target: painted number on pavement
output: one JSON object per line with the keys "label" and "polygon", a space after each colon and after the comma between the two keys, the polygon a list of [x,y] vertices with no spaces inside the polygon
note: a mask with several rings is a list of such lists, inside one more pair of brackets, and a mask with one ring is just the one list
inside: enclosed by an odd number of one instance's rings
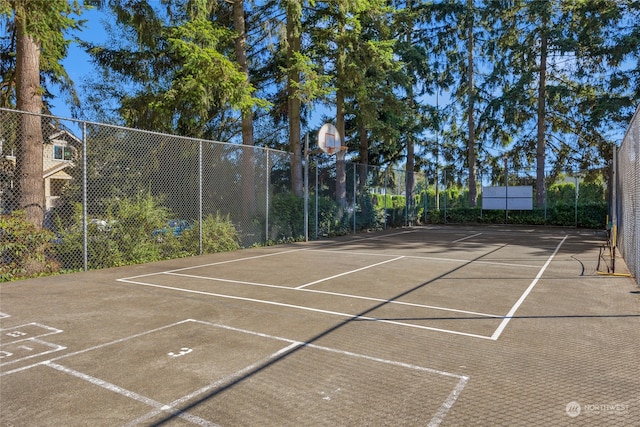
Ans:
{"label": "painted number on pavement", "polygon": [[185,347],[181,348],[179,352],[175,353],[174,352],[170,352],[167,354],[171,357],[180,357],[192,352],[193,350],[190,348]]}

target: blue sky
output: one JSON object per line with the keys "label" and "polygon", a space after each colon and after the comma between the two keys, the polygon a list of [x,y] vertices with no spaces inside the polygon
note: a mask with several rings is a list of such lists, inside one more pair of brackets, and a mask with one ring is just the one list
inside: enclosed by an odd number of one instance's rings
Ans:
{"label": "blue sky", "polygon": [[[63,64],[69,76],[74,82],[82,100],[82,82],[94,73],[96,69],[92,63],[88,54],[76,43],[72,42],[69,48],[67,57],[63,60]],[[82,31],[72,35],[77,37],[85,41],[96,42],[103,42],[107,40],[107,35],[103,21],[107,19],[107,15],[97,9],[85,10],[79,18],[87,21]],[[56,98],[53,102],[52,113],[57,116],[67,118],[71,118],[71,113],[69,107],[66,103],[66,97],[62,95]],[[58,88],[52,88],[54,92]]]}
{"label": "blue sky", "polygon": [[[69,47],[67,58],[62,62],[71,79],[74,81],[81,100],[83,100],[83,85],[84,81],[93,77],[97,70],[89,56],[77,43],[73,42]],[[106,43],[108,39],[107,26],[106,22],[113,22],[113,18],[108,14],[98,9],[84,10],[80,18],[87,21],[82,31],[71,35],[69,37],[75,36],[85,41],[97,43]],[[53,102],[52,113],[57,116],[64,118],[71,118],[71,113],[70,109],[66,102],[66,96],[62,95],[56,98]],[[311,122],[313,127],[319,128],[322,124],[321,120],[323,115],[329,115],[333,112],[325,106],[317,105],[314,109],[313,116]],[[426,100],[426,102],[435,105],[435,97],[433,96]],[[442,105],[447,102],[446,94],[442,94],[445,99],[440,100]]]}

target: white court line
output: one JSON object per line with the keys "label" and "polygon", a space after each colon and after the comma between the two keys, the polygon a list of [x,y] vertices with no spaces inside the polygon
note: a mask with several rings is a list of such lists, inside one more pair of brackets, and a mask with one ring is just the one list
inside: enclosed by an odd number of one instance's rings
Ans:
{"label": "white court line", "polygon": [[[274,256],[301,251],[320,252],[342,252],[357,255],[384,256],[396,256],[410,258],[454,262],[469,262],[470,260],[448,258],[430,257],[414,256],[395,254],[363,253],[357,252],[323,249],[316,249],[310,247],[306,248],[300,248],[272,253],[222,261],[169,270],[127,277],[119,280],[135,279],[157,275],[177,272],[225,264]],[[380,240],[388,237],[405,234],[420,232],[425,230],[408,230],[395,233],[385,234],[387,235],[358,238],[343,242],[332,241],[324,246],[331,246],[346,245],[354,242],[368,240]],[[476,262],[497,265],[538,268],[538,266],[523,264],[518,264],[483,261]],[[473,236],[475,236],[483,233],[479,233]]]}
{"label": "white court line", "polygon": [[510,263],[494,261],[470,260],[466,261],[468,262],[472,262],[475,264],[479,264],[492,265],[508,267],[516,267],[533,268],[537,268],[540,266],[536,265],[526,264]]}
{"label": "white court line", "polygon": [[228,326],[201,321],[193,320],[197,322],[221,328],[250,334],[289,342],[302,346],[362,359],[391,365],[413,370],[431,373],[451,378],[459,379],[459,381],[429,422],[428,427],[438,427],[448,412],[452,407],[469,380],[469,376],[454,374],[449,372],[391,360],[337,349],[308,343],[304,343],[280,337],[273,336]]}
{"label": "white court line", "polygon": [[415,232],[419,230],[405,230],[403,231],[375,236],[356,238],[346,241],[335,242],[332,244],[347,244],[359,241],[368,240],[379,240],[383,239],[387,237],[395,236],[405,234],[409,234]]}
{"label": "white court line", "polygon": [[[215,323],[204,321],[188,319],[192,322],[232,331],[285,342],[291,344],[286,347],[248,366],[237,372],[197,390],[172,402],[168,406],[175,408],[201,395],[211,391],[225,384],[233,381],[276,358],[288,352],[297,350],[299,348],[306,347],[342,355],[419,371],[431,373],[459,380],[455,387],[430,421],[429,426],[438,426],[457,399],[468,381],[469,377],[431,368],[375,357],[358,353],[351,352],[286,338]],[[127,424],[122,427],[132,427],[144,422],[162,412],[157,409]]]}
{"label": "white court line", "polygon": [[332,315],[349,318],[356,320],[374,321],[384,323],[398,325],[420,329],[435,331],[477,338],[490,339],[490,337],[482,335],[444,329],[413,324],[370,317],[319,309],[309,307],[283,303],[273,301],[222,294],[181,288],[136,281],[121,279],[117,281],[138,285],[195,294],[204,295],[236,300],[252,302],[290,308],[319,313]]}
{"label": "white court line", "polygon": [[492,340],[497,340],[500,336],[512,318],[515,313],[536,285],[547,268],[550,264],[562,245],[570,235],[565,235],[546,262],[542,267],[532,282],[504,318],[491,337]]}
{"label": "white court line", "polygon": [[[133,276],[121,279],[120,280],[134,279],[162,274],[170,273],[205,267],[220,265],[237,262],[262,258],[296,252],[303,251],[311,251],[315,249],[310,247],[300,248],[253,256],[210,263],[170,270],[157,272]],[[358,241],[375,239],[379,239],[385,237],[415,232],[415,230],[411,231],[404,231],[396,233],[393,233],[382,236],[374,236],[355,239],[345,242],[340,242],[332,241],[324,246],[329,246],[352,243],[354,241]]]}
{"label": "white court line", "polygon": [[[211,391],[225,384],[230,383],[238,379],[256,369],[268,363],[283,354],[301,346],[301,343],[293,343],[288,346],[248,366],[225,377],[205,386],[174,401],[159,410],[152,411],[128,423],[124,427],[134,427],[168,409],[171,408],[175,411],[177,406],[181,405],[201,395]],[[206,323],[204,322],[193,321],[200,323]],[[266,336],[269,338],[276,338],[274,337]]]}
{"label": "white court line", "polygon": [[144,277],[176,272],[199,268],[219,265],[237,262],[262,258],[284,254],[289,253],[301,251],[305,251],[310,250],[307,248],[300,248],[296,249],[272,253],[253,256],[242,258],[234,259],[199,265],[181,268],[172,270],[162,271],[140,275],[119,279],[120,280],[134,279]]}
{"label": "white court line", "polygon": [[320,252],[334,254],[338,253],[354,255],[382,257],[399,257],[401,256],[407,259],[413,259],[435,261],[443,262],[462,263],[462,264],[471,262],[480,264],[499,265],[497,266],[514,267],[539,268],[539,265],[509,263],[494,261],[486,261],[469,259],[449,258],[412,255],[391,254],[367,252],[358,252],[347,250],[312,249],[310,249],[309,252]]}
{"label": "white court line", "polygon": [[[303,347],[307,347],[378,362],[459,379],[458,383],[434,416],[433,416],[429,425],[438,426],[452,406],[468,381],[469,377],[431,368],[424,367],[331,348],[300,341],[213,323],[191,319],[181,321],[78,351],[64,355],[26,367],[3,373],[0,376],[20,371],[36,366],[43,365],[68,374],[110,391],[145,404],[156,409],[130,422],[125,426],[135,426],[163,412],[174,414],[185,420],[198,425],[209,427],[215,427],[219,425],[180,410],[178,406],[187,402],[222,385],[233,381],[276,358],[290,351]],[[66,367],[53,362],[60,359],[85,353],[147,335],[182,324],[190,322],[198,323],[266,338],[274,339],[289,343],[289,345],[254,363],[238,371],[178,399],[168,404],[164,404],[106,381]]]}
{"label": "white court line", "polygon": [[430,421],[427,426],[430,427],[438,427],[441,423],[448,412],[450,410],[469,380],[469,377],[461,377],[458,383],[451,392],[450,394]]}
{"label": "white court line", "polygon": [[[130,280],[130,279],[164,274],[172,274],[179,275],[176,272],[203,267],[229,263],[300,251],[316,251],[337,252],[324,249],[303,248],[301,249],[291,250],[219,262],[149,274],[120,279],[116,281],[146,286],[154,287],[231,299],[241,300],[317,312],[345,317],[351,317],[362,320],[368,320],[448,333],[492,340],[496,333],[491,337],[432,327],[418,325],[396,321],[353,315],[345,313],[324,310],[272,301],[199,291]],[[473,260],[465,260],[428,257],[422,257],[398,255],[396,258],[366,267],[315,281],[293,289],[312,291],[304,288],[313,284],[382,264],[404,258],[432,259],[440,261],[469,262]],[[427,307],[431,308],[475,315],[498,318],[502,318],[503,316],[437,307]],[[509,266],[517,266],[539,268],[537,266],[522,264],[515,264],[485,261],[472,261],[476,263]],[[218,279],[195,276],[202,279],[219,280],[232,283],[239,283],[257,286],[276,286],[251,282],[234,281],[226,279]],[[373,299],[382,302],[411,305],[412,304],[379,299]],[[416,230],[411,230],[385,235],[390,236],[416,232]],[[349,241],[360,240],[379,239],[385,236],[374,236],[368,238],[356,239]],[[335,245],[349,242],[333,242],[329,245]],[[368,254],[378,256],[390,256],[392,255]],[[367,299],[366,297],[352,296],[350,297]],[[337,251],[348,253],[357,253],[346,251]],[[507,319],[503,319],[503,325],[504,324]],[[284,287],[288,290],[293,288]]]}
{"label": "white court line", "polygon": [[28,340],[32,338],[37,338],[51,335],[61,333],[64,331],[62,330],[45,325],[41,324],[37,322],[32,322],[30,323],[24,324],[4,329],[0,329],[0,332],[4,333],[4,332],[29,326],[35,326],[44,329],[48,331],[47,333],[43,333],[32,336],[25,336],[25,338],[18,340],[11,340],[5,344],[21,342]]}
{"label": "white court line", "polygon": [[360,268],[345,272],[332,276],[314,281],[294,288],[299,290],[315,284],[319,283],[339,277],[347,275],[361,271],[381,265],[391,262],[399,260],[404,258],[404,256],[398,256],[398,257],[388,260],[366,266]]}
{"label": "white court line", "polygon": [[468,236],[452,241],[452,243],[457,243],[468,239],[482,235],[484,233],[478,233]]}
{"label": "white court line", "polygon": [[[481,316],[485,317],[502,318],[502,315],[490,314],[464,310],[421,304],[386,299],[362,296],[360,295],[350,294],[312,289],[300,289],[298,291],[313,293],[350,298],[378,302],[386,302],[390,304],[394,304],[445,311]],[[245,285],[271,288],[294,291],[298,289],[288,286],[276,285],[251,282],[205,276],[201,276],[173,273],[166,273],[164,274],[210,281],[218,281],[228,283]]]}
{"label": "white court line", "polygon": [[[182,277],[203,280],[214,281],[218,281],[228,283],[246,285],[271,288],[291,290],[296,289],[289,286],[268,284],[256,282],[245,281],[230,279],[195,275],[170,272],[162,273],[162,274],[166,275]],[[117,281],[123,281],[126,279],[117,279]]]}
{"label": "white court line", "polygon": [[190,321],[188,320],[183,320],[173,324],[167,325],[154,329],[109,342],[101,344],[82,350],[69,353],[44,361],[12,370],[10,371],[0,372],[0,377],[25,370],[29,369],[36,366],[55,361],[65,358],[81,354],[115,344],[120,343],[159,331]]}
{"label": "white court line", "polygon": [[111,383],[52,362],[47,362],[45,365],[57,370],[88,382],[92,384],[121,395],[133,400],[140,402],[160,410],[159,412],[171,412],[180,418],[201,426],[210,427],[218,427],[218,424],[213,423],[196,416],[181,411],[134,392],[130,391]]}
{"label": "white court line", "polygon": [[[34,342],[44,346],[50,348],[50,350],[37,353],[31,355],[8,361],[9,362],[0,363],[0,366],[4,366],[10,364],[20,362],[29,359],[60,351],[64,350],[68,347],[66,347],[56,344],[51,343],[34,338],[29,339],[20,341],[21,343]],[[12,343],[2,344],[6,346],[15,344],[17,342],[10,342]]]}
{"label": "white court line", "polygon": [[[257,255],[241,258],[232,259],[224,261],[220,261],[204,264],[195,265],[190,267],[178,268],[174,270],[160,271],[153,273],[142,274],[137,276],[126,277],[120,280],[133,279],[138,279],[142,277],[154,276],[157,274],[171,273],[179,271],[191,270],[203,267],[210,267],[216,265],[229,264],[235,262],[252,260],[253,259],[263,258],[295,252],[308,251],[315,250],[309,247],[310,248],[300,248],[283,251],[275,252],[267,254]],[[403,231],[396,233],[385,234],[384,236],[379,236],[365,237],[351,240],[344,242],[338,242],[332,241],[324,246],[330,246],[346,244],[356,241],[378,239],[381,237],[394,236],[396,235],[415,232],[415,230],[411,231]]]}

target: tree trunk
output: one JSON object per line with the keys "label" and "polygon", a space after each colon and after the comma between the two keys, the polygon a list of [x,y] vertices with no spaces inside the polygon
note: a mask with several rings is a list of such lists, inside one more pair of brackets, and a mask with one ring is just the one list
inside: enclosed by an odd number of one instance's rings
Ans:
{"label": "tree trunk", "polygon": [[545,119],[546,113],[546,78],[547,56],[547,36],[545,32],[545,27],[543,27],[541,38],[540,63],[539,86],[538,90],[537,125],[536,165],[536,207],[541,209],[544,205],[545,199],[545,145],[546,123]]}
{"label": "tree trunk", "polygon": [[300,72],[294,64],[294,53],[301,51],[301,31],[300,14],[298,9],[300,6],[296,0],[287,0],[287,26],[286,24],[288,46],[287,49],[287,63],[290,68],[288,75],[287,86],[287,95],[289,126],[289,140],[290,150],[292,154],[291,161],[291,178],[292,192],[297,196],[303,196],[302,150],[301,137],[301,119],[300,115],[301,107],[301,102],[296,92],[300,82]]}
{"label": "tree trunk", "polygon": [[[415,182],[414,178],[415,160],[415,146],[413,130],[410,130],[407,135],[407,142],[406,149],[407,155],[406,159],[405,180],[406,206],[411,218],[413,217],[414,197],[414,190]],[[416,108],[415,105],[414,92],[412,83],[409,83],[407,90],[407,97],[411,107],[411,111],[414,112]],[[413,44],[411,31],[408,31],[406,40],[409,47]],[[408,0],[407,5],[407,10],[413,10],[412,2]]]}
{"label": "tree trunk", "polygon": [[[242,155],[242,169],[243,217],[245,221],[249,220],[255,212],[255,180],[254,153],[253,148],[245,148]],[[236,60],[245,76],[245,82],[249,85],[249,73],[246,46],[246,37],[244,0],[235,0],[233,4],[233,13],[234,27],[238,35],[236,39],[235,46]],[[253,113],[251,110],[241,111],[242,141],[243,145],[250,147],[254,147],[253,122]]]}
{"label": "tree trunk", "polygon": [[367,183],[368,157],[368,139],[367,130],[363,120],[359,120],[359,142],[360,140],[359,149],[360,162],[359,173],[359,189],[361,193],[362,193]]}
{"label": "tree trunk", "polygon": [[[24,210],[26,215],[26,220],[42,229],[45,207],[45,202],[43,172],[43,141],[41,116],[26,114],[22,114],[21,119],[19,145],[16,155],[16,169],[18,191],[19,209]],[[42,110],[42,94],[40,84],[40,45],[33,37],[26,33],[26,16],[22,16],[17,11],[15,20],[17,33],[16,52],[16,75],[17,109],[28,112],[41,114]]]}
{"label": "tree trunk", "polygon": [[406,205],[410,218],[413,218],[414,210],[415,176],[414,178],[415,160],[415,150],[414,135],[408,135],[407,146],[406,173]]}
{"label": "tree trunk", "polygon": [[469,197],[469,207],[476,207],[477,192],[476,183],[476,166],[475,131],[475,123],[474,119],[475,111],[474,63],[474,57],[473,53],[474,45],[474,37],[473,0],[467,0],[467,14],[468,12],[467,27],[468,35],[467,42],[468,64],[467,72],[468,86],[468,98],[469,102],[468,113],[468,135],[467,150]]}
{"label": "tree trunk", "polygon": [[[344,80],[346,77],[345,69],[346,57],[345,48],[340,41],[338,44],[336,62],[336,77],[338,88],[336,92],[336,127],[340,136],[341,145],[346,145],[346,140],[344,110],[344,95],[343,90],[339,87],[344,86]],[[346,177],[345,152],[340,149],[336,155],[336,200],[340,209],[339,215],[341,216],[347,206],[346,195]],[[338,40],[342,40],[345,30],[343,21],[345,13],[340,5],[338,7]]]}

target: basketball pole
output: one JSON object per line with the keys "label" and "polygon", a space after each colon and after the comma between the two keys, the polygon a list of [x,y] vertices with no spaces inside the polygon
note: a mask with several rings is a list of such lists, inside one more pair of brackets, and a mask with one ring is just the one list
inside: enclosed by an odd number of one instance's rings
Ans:
{"label": "basketball pole", "polygon": [[304,234],[305,242],[309,242],[309,205],[308,207],[309,199],[309,165],[308,167],[309,159],[309,137],[308,132],[305,134],[304,151]]}

